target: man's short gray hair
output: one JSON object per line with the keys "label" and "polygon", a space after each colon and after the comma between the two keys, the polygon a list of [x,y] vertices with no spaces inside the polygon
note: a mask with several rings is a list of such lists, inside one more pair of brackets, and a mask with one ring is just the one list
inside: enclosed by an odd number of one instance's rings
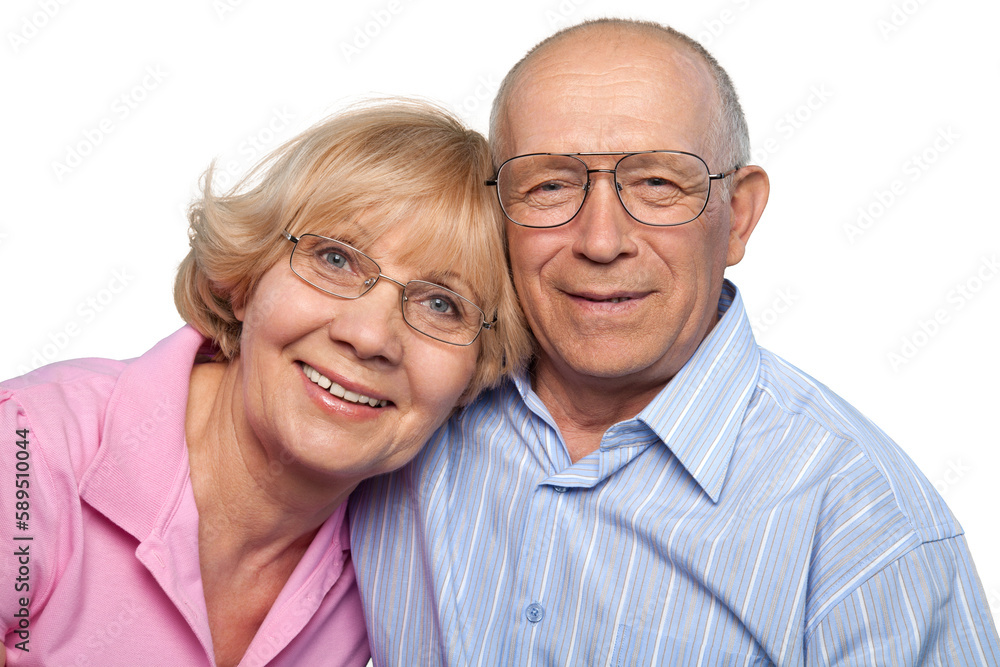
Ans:
{"label": "man's short gray hair", "polygon": [[507,154],[510,149],[507,123],[507,108],[511,94],[521,74],[539,51],[579,32],[607,29],[618,32],[647,35],[687,48],[703,60],[712,74],[719,102],[708,143],[713,153],[721,162],[717,165],[710,165],[710,169],[726,170],[747,165],[750,159],[750,145],[747,123],[732,80],[715,58],[698,42],[687,35],[672,28],[651,21],[615,18],[603,18],[584,22],[557,32],[533,47],[508,73],[502,81],[492,107],[490,122],[490,147],[495,163],[512,156]]}

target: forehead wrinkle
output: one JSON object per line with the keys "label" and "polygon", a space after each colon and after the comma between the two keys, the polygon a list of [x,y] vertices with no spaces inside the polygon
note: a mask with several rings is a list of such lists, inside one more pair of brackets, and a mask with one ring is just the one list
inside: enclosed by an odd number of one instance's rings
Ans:
{"label": "forehead wrinkle", "polygon": [[[588,129],[602,145],[578,149],[583,150],[622,150],[681,149],[704,155],[714,114],[719,102],[713,79],[707,65],[695,55],[662,40],[643,37],[626,41],[619,38],[592,47],[595,30],[554,43],[536,55],[514,83],[506,115],[509,135],[514,144],[531,141],[532,137],[521,134],[511,119],[519,105],[552,95],[551,91],[560,90],[559,100],[552,102],[569,116],[573,127]],[[656,96],[677,101],[677,105],[694,110],[700,127],[683,138],[686,145],[656,146],[634,145],[618,130],[637,118],[636,110]],[[561,138],[556,131],[556,141],[564,141],[574,128],[566,127]],[[601,106],[601,114],[590,112],[596,102]]]}
{"label": "forehead wrinkle", "polygon": [[683,44],[655,33],[638,32],[604,27],[573,34],[552,43],[535,54],[532,61],[526,65],[519,78],[523,80],[534,69],[546,69],[551,70],[585,64],[603,72],[609,72],[618,67],[643,67],[651,79],[660,79],[672,68],[692,82],[704,83],[714,90],[714,79],[707,63]]}

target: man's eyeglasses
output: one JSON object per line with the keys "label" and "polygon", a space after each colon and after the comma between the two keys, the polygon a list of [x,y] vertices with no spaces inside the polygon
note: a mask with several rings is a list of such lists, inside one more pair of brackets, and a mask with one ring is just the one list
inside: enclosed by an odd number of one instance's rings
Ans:
{"label": "man's eyeglasses", "polygon": [[379,265],[364,253],[343,242],[312,234],[304,234],[298,238],[283,230],[282,235],[294,244],[290,260],[291,269],[302,280],[328,294],[345,299],[356,299],[368,293],[382,277],[402,288],[400,304],[404,321],[417,332],[439,341],[460,346],[466,346],[474,343],[482,329],[491,329],[497,321],[487,322],[483,311],[470,300],[443,286],[420,280],[412,280],[404,284],[381,273]]}
{"label": "man's eyeglasses", "polygon": [[[684,224],[698,218],[706,208],[713,180],[722,179],[737,171],[738,167],[722,173],[711,174],[707,165],[698,155],[680,151],[657,150],[628,153],[614,152],[571,153],[564,154],[546,153],[530,154],[513,157],[501,164],[494,179],[484,182],[489,186],[495,186],[501,206],[507,218],[516,224],[527,227],[546,228],[561,226],[573,219],[582,207],[591,186],[591,173],[608,173],[613,175],[615,188],[621,203],[630,216],[641,223],[653,226],[672,226]],[[622,155],[612,169],[592,169],[578,156],[611,156]]]}

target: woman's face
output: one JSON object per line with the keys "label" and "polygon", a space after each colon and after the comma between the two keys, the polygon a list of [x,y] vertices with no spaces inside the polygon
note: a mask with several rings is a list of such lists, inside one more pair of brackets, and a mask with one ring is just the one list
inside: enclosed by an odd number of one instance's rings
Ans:
{"label": "woman's face", "polygon": [[[245,417],[242,421],[261,445],[272,468],[276,460],[282,470],[289,465],[318,480],[354,483],[368,477],[399,468],[412,458],[436,428],[447,419],[474,373],[480,341],[464,347],[440,342],[415,331],[404,322],[400,307],[400,286],[382,279],[365,295],[355,300],[339,299],[310,286],[292,272],[286,255],[264,274],[246,308],[235,313],[244,322],[238,368]],[[371,247],[359,248],[378,262],[384,274],[404,283],[414,279],[434,280],[433,275],[449,274],[447,287],[470,297],[474,292],[451,267],[418,267],[395,262],[403,243],[413,242],[403,225],[382,236]],[[339,393],[338,385],[348,392],[340,399],[328,387]],[[376,400],[361,403],[358,395]],[[322,375],[318,379],[306,365]]]}

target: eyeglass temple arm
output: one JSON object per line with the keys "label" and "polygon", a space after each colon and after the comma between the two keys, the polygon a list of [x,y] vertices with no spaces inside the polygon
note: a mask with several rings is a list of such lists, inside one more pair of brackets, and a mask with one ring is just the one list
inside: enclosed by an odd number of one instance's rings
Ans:
{"label": "eyeglass temple arm", "polygon": [[[305,204],[301,204],[292,216],[288,223],[289,228],[292,224],[298,217],[302,211]],[[299,238],[293,236],[286,229],[281,232],[285,238],[290,241],[297,244]]]}
{"label": "eyeglass temple arm", "polygon": [[726,172],[722,172],[717,174],[709,174],[709,180],[716,180],[724,178],[734,173],[743,167],[738,166]]}
{"label": "eyeglass temple arm", "polygon": [[484,320],[482,324],[482,328],[489,330],[496,326],[498,320],[496,311],[493,318],[491,322],[487,322]]}

